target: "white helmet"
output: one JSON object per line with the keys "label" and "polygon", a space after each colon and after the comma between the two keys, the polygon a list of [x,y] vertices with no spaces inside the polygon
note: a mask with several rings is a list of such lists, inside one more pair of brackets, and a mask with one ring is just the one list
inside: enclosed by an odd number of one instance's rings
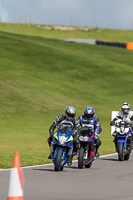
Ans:
{"label": "white helmet", "polygon": [[129,113],[130,109],[130,104],[129,104],[126,102],[125,102],[121,105],[121,109],[124,115],[127,115]]}

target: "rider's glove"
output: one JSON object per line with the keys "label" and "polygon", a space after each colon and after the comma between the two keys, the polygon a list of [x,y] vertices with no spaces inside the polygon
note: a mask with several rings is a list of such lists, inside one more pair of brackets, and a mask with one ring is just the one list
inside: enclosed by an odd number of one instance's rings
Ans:
{"label": "rider's glove", "polygon": [[51,143],[52,141],[52,137],[50,136],[47,140],[48,143]]}
{"label": "rider's glove", "polygon": [[133,122],[131,122],[131,126],[133,129]]}
{"label": "rider's glove", "polygon": [[94,140],[95,138],[96,140],[99,139],[99,134],[95,134],[94,136]]}
{"label": "rider's glove", "polygon": [[119,121],[114,124],[119,127],[120,126],[120,122]]}
{"label": "rider's glove", "polygon": [[76,136],[77,132],[77,130],[74,130],[73,132],[73,136]]}
{"label": "rider's glove", "polygon": [[51,139],[53,137],[54,133],[51,129],[49,132]]}
{"label": "rider's glove", "polygon": [[110,123],[110,127],[111,126],[115,125],[115,121],[111,121]]}

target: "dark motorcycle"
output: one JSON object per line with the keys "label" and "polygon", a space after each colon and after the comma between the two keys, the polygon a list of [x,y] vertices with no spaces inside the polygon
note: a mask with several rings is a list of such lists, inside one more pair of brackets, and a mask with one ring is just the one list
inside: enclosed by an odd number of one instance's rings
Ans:
{"label": "dark motorcycle", "polygon": [[84,165],[86,168],[90,168],[92,165],[92,161],[93,163],[94,158],[90,160],[89,157],[90,159],[90,143],[91,145],[93,141],[94,144],[94,132],[93,134],[92,129],[87,128],[83,127],[85,128],[81,128],[79,132],[79,148],[77,156],[78,160],[78,166],[81,170],[82,169]]}

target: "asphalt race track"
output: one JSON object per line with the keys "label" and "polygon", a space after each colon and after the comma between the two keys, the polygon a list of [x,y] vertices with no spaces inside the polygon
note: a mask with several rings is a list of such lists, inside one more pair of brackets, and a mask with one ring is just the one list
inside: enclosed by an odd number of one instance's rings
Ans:
{"label": "asphalt race track", "polygon": [[[60,172],[55,172],[53,165],[48,165],[29,168],[23,168],[25,178],[24,191],[24,200],[133,200],[133,152],[129,160],[130,161],[125,161],[121,162],[117,160],[117,155],[102,157],[94,161],[92,167],[89,169],[83,168],[85,169],[78,169],[77,165],[77,161],[74,161],[71,167],[65,166],[64,170]],[[0,200],[6,200],[8,192],[8,185],[10,174],[10,170],[4,171],[0,170]]]}

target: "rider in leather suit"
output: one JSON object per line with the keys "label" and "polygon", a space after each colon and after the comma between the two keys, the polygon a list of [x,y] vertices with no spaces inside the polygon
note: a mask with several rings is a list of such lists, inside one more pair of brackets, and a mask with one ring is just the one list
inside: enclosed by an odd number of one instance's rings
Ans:
{"label": "rider in leather suit", "polygon": [[[110,126],[114,126],[116,122],[120,121],[120,120],[132,123],[133,119],[133,111],[130,110],[130,104],[126,102],[124,102],[121,106],[121,111],[119,111],[115,118],[110,122]],[[116,138],[114,134],[114,143],[116,143]],[[133,131],[132,133],[132,142],[133,140]],[[132,131],[133,129],[133,123],[132,125]]]}
{"label": "rider in leather suit", "polygon": [[[77,138],[77,131],[79,127],[80,123],[79,125],[79,120],[75,117],[76,113],[76,109],[74,107],[70,106],[68,106],[65,111],[65,113],[56,117],[52,125],[50,126],[49,131],[50,136],[47,141],[48,141],[49,146],[51,147],[52,138],[54,133],[54,131],[58,124],[59,125],[62,121],[67,120],[72,122],[74,126],[74,132],[73,136],[74,140],[74,145],[73,149],[74,147],[73,151],[76,151],[78,141]],[[51,152],[50,155],[49,154],[48,158],[51,159]]]}
{"label": "rider in leather suit", "polygon": [[121,107],[121,112],[120,110],[116,116],[117,117],[113,119],[110,123],[111,126],[115,125],[115,122],[119,119],[124,120],[122,121],[132,122],[133,120],[133,111],[130,111],[130,104],[126,102],[122,104]]}
{"label": "rider in leather suit", "polygon": [[101,144],[101,141],[99,137],[100,132],[102,131],[100,121],[98,117],[96,116],[95,115],[95,110],[91,107],[86,107],[84,111],[84,115],[80,115],[78,119],[79,119],[81,127],[85,127],[85,129],[88,128],[88,129],[92,129],[92,133],[94,133],[94,142],[96,145],[96,151],[94,156],[94,144],[92,143],[90,147],[91,150],[90,159],[95,156],[98,158],[99,156],[98,149]]}

